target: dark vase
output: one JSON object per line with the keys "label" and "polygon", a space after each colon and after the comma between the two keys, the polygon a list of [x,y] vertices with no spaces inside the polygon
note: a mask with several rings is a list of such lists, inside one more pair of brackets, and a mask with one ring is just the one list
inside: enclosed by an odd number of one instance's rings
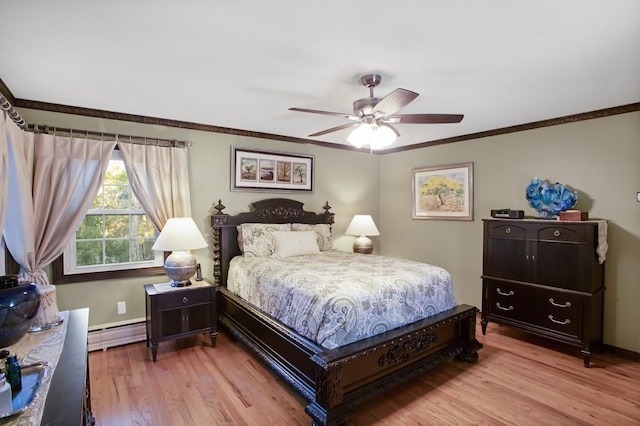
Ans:
{"label": "dark vase", "polygon": [[37,314],[40,302],[38,290],[36,285],[31,283],[19,284],[16,276],[2,276],[0,279],[0,348],[10,346],[18,342],[28,331],[34,318]]}

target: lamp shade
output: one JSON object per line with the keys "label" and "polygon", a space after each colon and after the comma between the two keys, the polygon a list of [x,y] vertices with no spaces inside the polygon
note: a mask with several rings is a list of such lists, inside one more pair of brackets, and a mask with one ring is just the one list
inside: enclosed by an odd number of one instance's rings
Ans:
{"label": "lamp shade", "polygon": [[348,235],[365,236],[376,236],[380,235],[380,234],[371,216],[369,215],[355,215],[352,220],[345,233]]}
{"label": "lamp shade", "polygon": [[197,226],[191,217],[182,217],[180,218],[170,218],[166,223],[157,239],[152,247],[152,250],[166,251],[187,250],[197,249],[207,247],[207,243]]}

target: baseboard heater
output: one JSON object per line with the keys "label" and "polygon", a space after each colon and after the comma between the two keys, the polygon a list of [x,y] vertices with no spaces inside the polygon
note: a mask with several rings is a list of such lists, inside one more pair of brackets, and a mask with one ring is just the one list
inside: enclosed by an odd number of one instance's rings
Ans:
{"label": "baseboard heater", "polygon": [[105,350],[109,348],[147,340],[146,339],[146,322],[143,317],[142,319],[136,319],[115,323],[106,324],[89,328],[88,337],[88,351]]}

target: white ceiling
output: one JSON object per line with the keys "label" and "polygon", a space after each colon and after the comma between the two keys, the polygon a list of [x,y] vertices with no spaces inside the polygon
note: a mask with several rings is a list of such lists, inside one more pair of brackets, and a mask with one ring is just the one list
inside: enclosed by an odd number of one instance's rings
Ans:
{"label": "white ceiling", "polygon": [[[360,85],[359,76],[370,71],[382,74],[382,81],[375,93],[380,98],[399,87],[417,92],[421,95],[398,113],[461,113],[466,116],[460,124],[398,124],[401,135],[394,147],[408,145],[640,102],[640,0],[531,0],[437,1],[429,0],[385,1],[375,0],[335,1],[187,1],[3,0],[0,6],[0,76],[16,98],[185,121],[300,138],[349,121],[336,117],[288,111],[289,106],[352,113],[352,101],[368,96],[368,89]],[[314,140],[346,145],[347,129]]]}

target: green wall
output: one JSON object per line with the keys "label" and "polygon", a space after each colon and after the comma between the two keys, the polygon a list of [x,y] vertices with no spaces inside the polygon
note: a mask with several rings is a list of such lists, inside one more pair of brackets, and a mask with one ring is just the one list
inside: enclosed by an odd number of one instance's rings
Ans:
{"label": "green wall", "polygon": [[[605,266],[606,287],[605,298],[604,340],[607,344],[640,353],[640,203],[636,201],[636,194],[640,189],[640,111],[586,121],[384,155],[380,159],[380,252],[384,255],[414,259],[443,266],[452,273],[458,301],[481,307],[482,239],[482,218],[489,218],[491,209],[508,208],[525,210],[525,214],[535,216],[536,212],[528,206],[525,196],[525,188],[533,177],[564,183],[580,192],[576,208],[589,212],[590,218],[608,219],[608,251]],[[416,168],[460,163],[474,162],[474,218],[472,222],[411,219],[411,169]]]}
{"label": "green wall", "polygon": [[[308,145],[165,127],[24,109],[20,111],[27,122],[94,131],[193,141],[193,146],[189,148],[189,158],[192,216],[207,240],[211,241],[212,234],[209,219],[219,198],[226,207],[225,213],[234,214],[247,210],[250,203],[260,199],[278,197],[292,198],[303,202],[306,211],[323,212],[322,208],[327,200],[335,213],[334,236],[334,247],[350,252],[354,237],[343,235],[353,214],[368,213],[377,218],[379,202],[378,189],[379,157],[372,154]],[[313,154],[315,161],[315,180],[313,193],[242,192],[230,191],[231,146],[292,153]],[[151,277],[102,281],[57,285],[57,299],[60,310],[90,307],[90,326],[137,320],[145,316],[143,284],[165,282],[167,278],[161,275]],[[211,279],[213,275],[212,253],[207,248],[193,252],[201,264],[204,276]],[[117,315],[118,301],[127,301],[127,314]]]}
{"label": "green wall", "polygon": [[[640,204],[636,200],[636,192],[640,191],[640,112],[626,114],[390,154],[378,155],[300,144],[283,142],[30,110],[20,110],[28,122],[99,131],[193,141],[193,145],[189,150],[192,215],[207,239],[211,238],[208,219],[219,197],[231,215],[246,210],[249,203],[264,198],[283,196],[303,201],[307,210],[319,212],[327,200],[336,216],[334,239],[336,248],[349,251],[354,238],[343,234],[352,216],[359,213],[371,213],[382,235],[373,239],[380,254],[423,261],[445,267],[452,273],[458,302],[481,306],[482,242],[482,220],[495,208],[523,209],[529,215],[535,214],[524,198],[525,188],[533,176],[567,184],[580,192],[577,208],[589,211],[590,217],[607,219],[609,223],[609,248],[606,264],[605,323],[605,343],[640,353]],[[315,191],[311,194],[232,192],[229,188],[231,146],[313,155],[315,159]],[[411,172],[413,168],[474,162],[474,221],[411,220]],[[164,276],[57,285],[58,303],[61,310],[90,306],[90,324],[94,326],[145,317],[143,284],[164,281]],[[208,249],[194,251],[206,277],[212,277],[211,254]],[[127,313],[119,316],[115,305],[122,300],[127,301]]]}

